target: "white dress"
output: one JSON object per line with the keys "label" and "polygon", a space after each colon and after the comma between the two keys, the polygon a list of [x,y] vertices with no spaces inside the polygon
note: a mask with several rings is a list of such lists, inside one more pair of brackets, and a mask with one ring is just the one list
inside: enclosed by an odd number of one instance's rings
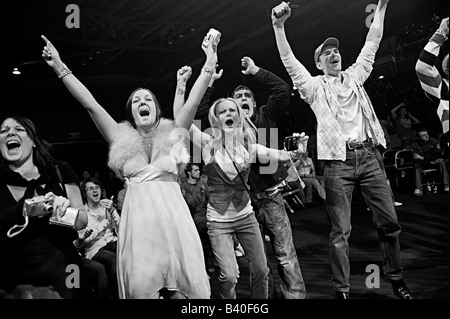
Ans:
{"label": "white dress", "polygon": [[171,121],[163,119],[155,131],[150,142],[151,160],[148,164],[142,155],[146,147],[141,136],[126,122],[119,124],[120,128],[110,150],[109,166],[119,175],[127,180],[128,185],[121,216],[118,238],[117,264],[118,272],[119,294],[121,298],[131,299],[154,298],[159,296],[158,292],[163,288],[178,291],[188,298],[195,299],[210,298],[210,289],[209,278],[206,271],[201,241],[177,180],[177,175],[180,165],[189,160],[189,155],[183,142],[169,139],[175,124]]}

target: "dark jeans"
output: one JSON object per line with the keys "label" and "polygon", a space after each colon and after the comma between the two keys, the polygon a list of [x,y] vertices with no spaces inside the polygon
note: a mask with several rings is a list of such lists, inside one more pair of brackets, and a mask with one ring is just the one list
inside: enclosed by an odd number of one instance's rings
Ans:
{"label": "dark jeans", "polygon": [[332,283],[335,290],[348,291],[350,286],[349,281],[350,274],[349,251],[348,241],[351,230],[351,204],[353,191],[356,185],[359,185],[362,194],[368,207],[374,214],[373,219],[377,226],[381,251],[384,261],[383,270],[389,279],[398,279],[402,278],[401,255],[398,236],[401,230],[393,203],[390,188],[377,160],[374,147],[365,147],[360,149],[347,149],[345,162],[338,160],[330,160],[325,163],[324,177],[326,196],[326,204],[331,223],[331,231],[329,239],[329,246],[332,274]]}
{"label": "dark jeans", "polygon": [[109,283],[111,288],[111,292],[114,299],[118,299],[119,297],[118,289],[117,270],[116,264],[117,262],[116,252],[117,248],[116,245],[117,241],[112,241],[114,242],[110,242],[99,250],[92,258],[92,260],[96,261],[104,265],[108,278]]}
{"label": "dark jeans", "polygon": [[303,181],[305,184],[305,196],[306,198],[304,202],[309,203],[313,202],[313,189],[315,189],[316,190],[318,195],[324,200],[326,199],[325,191],[317,178],[313,177],[301,177]]}
{"label": "dark jeans", "polygon": [[423,190],[423,181],[422,170],[425,169],[433,168],[437,168],[442,179],[444,185],[447,186],[449,185],[449,178],[447,169],[445,161],[442,159],[438,159],[434,161],[434,164],[430,163],[430,161],[415,161],[414,165],[414,169],[415,187],[418,189]]}
{"label": "dark jeans", "polygon": [[283,199],[280,192],[258,201],[259,210],[261,222],[267,231],[267,235],[270,237],[274,255],[277,261],[281,287],[280,288],[282,298],[287,299],[304,299],[306,295],[306,290],[294,244],[292,234],[291,224],[285,209]]}
{"label": "dark jeans", "polygon": [[207,220],[206,215],[204,212],[200,212],[193,215],[192,215],[198,233],[202,244],[205,260],[206,264],[207,263],[209,258],[211,263],[213,259],[214,258],[208,233]]}
{"label": "dark jeans", "polygon": [[96,261],[87,258],[83,258],[83,262],[82,264],[86,275],[87,285],[87,290],[92,291],[93,295],[89,294],[90,297],[94,299],[112,299],[111,289],[109,285],[109,282],[104,265]]}

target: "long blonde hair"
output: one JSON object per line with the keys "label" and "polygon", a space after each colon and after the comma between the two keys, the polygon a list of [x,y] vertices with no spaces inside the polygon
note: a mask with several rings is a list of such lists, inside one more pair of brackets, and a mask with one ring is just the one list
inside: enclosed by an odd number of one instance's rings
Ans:
{"label": "long blonde hair", "polygon": [[224,143],[224,137],[222,125],[216,114],[217,107],[223,102],[230,101],[235,104],[239,115],[240,121],[240,125],[237,130],[235,130],[233,135],[238,144],[244,146],[248,150],[250,145],[256,143],[256,134],[257,130],[255,126],[235,100],[231,98],[220,98],[214,102],[210,108],[208,117],[211,126],[212,134],[212,146],[214,150],[216,150],[222,147]]}

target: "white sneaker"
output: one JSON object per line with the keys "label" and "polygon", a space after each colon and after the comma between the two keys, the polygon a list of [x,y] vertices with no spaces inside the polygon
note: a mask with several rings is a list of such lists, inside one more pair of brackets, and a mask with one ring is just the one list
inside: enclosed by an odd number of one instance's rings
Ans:
{"label": "white sneaker", "polygon": [[394,201],[394,206],[396,207],[404,205],[400,202]]}

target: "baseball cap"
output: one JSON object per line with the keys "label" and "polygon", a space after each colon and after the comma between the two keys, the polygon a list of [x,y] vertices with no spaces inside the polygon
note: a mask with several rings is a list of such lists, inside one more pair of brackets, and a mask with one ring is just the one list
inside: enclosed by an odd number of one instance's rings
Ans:
{"label": "baseball cap", "polygon": [[327,46],[328,45],[332,45],[336,47],[337,48],[339,48],[339,40],[333,37],[329,37],[320,45],[319,45],[315,51],[314,56],[314,62],[318,62],[319,58],[319,57],[322,52],[323,47]]}

